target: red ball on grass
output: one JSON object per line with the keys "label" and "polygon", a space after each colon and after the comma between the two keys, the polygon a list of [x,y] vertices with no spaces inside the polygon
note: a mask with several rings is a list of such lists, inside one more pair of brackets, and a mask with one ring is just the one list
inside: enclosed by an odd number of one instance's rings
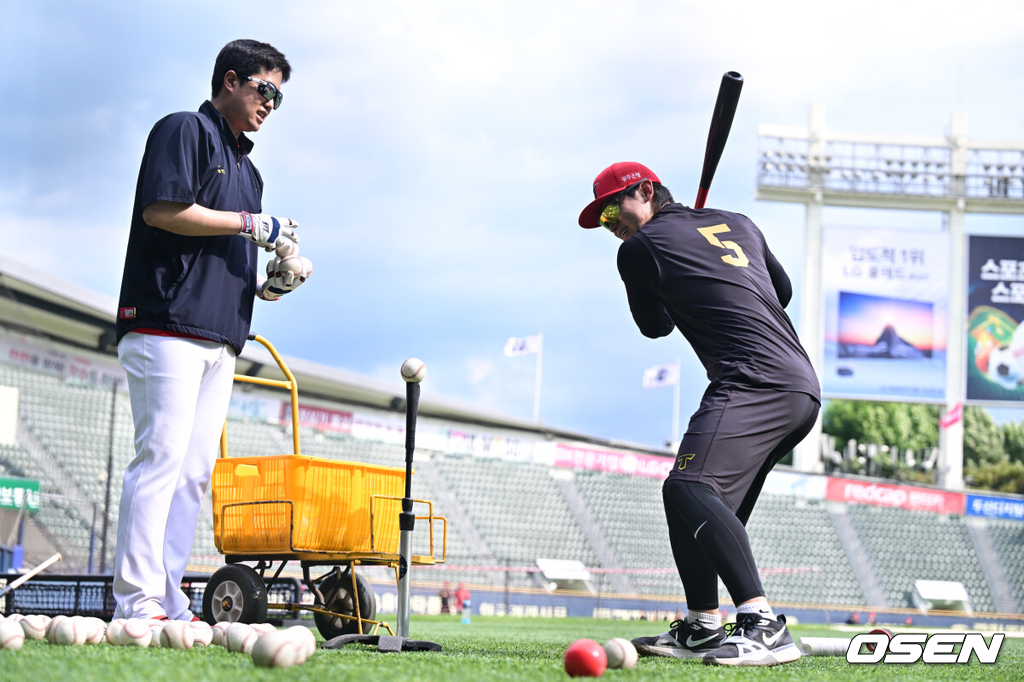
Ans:
{"label": "red ball on grass", "polygon": [[570,677],[599,677],[603,675],[607,666],[607,658],[604,649],[598,642],[588,639],[581,639],[573,643],[567,650],[564,657],[564,669]]}

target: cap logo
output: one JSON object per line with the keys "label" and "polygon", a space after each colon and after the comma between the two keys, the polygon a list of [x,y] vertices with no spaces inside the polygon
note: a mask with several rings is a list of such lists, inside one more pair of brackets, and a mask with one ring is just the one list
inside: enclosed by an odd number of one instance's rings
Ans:
{"label": "cap logo", "polygon": [[641,178],[642,173],[638,172],[634,172],[628,174],[621,177],[621,182],[627,183],[631,180],[635,180]]}
{"label": "cap logo", "polygon": [[595,199],[597,198],[598,194],[598,187],[600,183],[599,182],[595,182],[593,186],[593,191]]}

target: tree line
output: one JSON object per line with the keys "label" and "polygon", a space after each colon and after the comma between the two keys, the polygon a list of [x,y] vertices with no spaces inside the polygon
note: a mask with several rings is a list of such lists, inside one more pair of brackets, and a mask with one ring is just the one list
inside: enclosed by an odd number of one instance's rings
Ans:
{"label": "tree line", "polygon": [[[918,452],[938,446],[940,406],[908,403],[840,400],[829,400],[823,412],[823,432],[835,438],[839,450],[851,439],[863,444],[874,444]],[[963,409],[964,431],[964,477],[968,487],[1011,493],[1024,494],[1024,422],[1008,422],[1000,427],[983,407],[967,406]],[[932,472],[923,472],[896,460],[887,465],[885,473],[898,479],[927,482]]]}

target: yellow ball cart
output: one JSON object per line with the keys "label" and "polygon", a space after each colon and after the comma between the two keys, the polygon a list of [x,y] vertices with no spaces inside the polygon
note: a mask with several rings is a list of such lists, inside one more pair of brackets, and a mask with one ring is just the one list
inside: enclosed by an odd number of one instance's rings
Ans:
{"label": "yellow ball cart", "polygon": [[[408,637],[409,565],[440,565],[446,557],[447,520],[433,514],[433,504],[426,500],[411,500],[409,489],[419,384],[408,384],[406,469],[312,457],[301,455],[296,380],[272,344],[258,334],[248,336],[268,349],[287,379],[277,380],[236,374],[234,380],[289,390],[294,453],[275,456],[228,457],[226,424],[221,439],[221,451],[211,479],[215,544],[227,562],[208,581],[203,600],[203,618],[211,624],[222,621],[264,622],[269,609],[295,612],[312,610],[318,631],[327,640],[346,635],[377,635],[381,626],[394,637],[392,627],[376,618],[376,601],[369,583],[354,570],[362,564],[393,567],[399,591],[399,637]],[[268,603],[268,591],[288,563],[299,562],[304,584],[314,598],[313,604]],[[414,519],[428,522],[430,555],[411,555],[409,537]],[[434,521],[442,523],[441,559],[434,555]],[[413,516],[412,503],[426,505],[427,516]],[[330,566],[328,571],[313,578],[311,567]],[[267,576],[277,562],[276,570],[268,581]]]}

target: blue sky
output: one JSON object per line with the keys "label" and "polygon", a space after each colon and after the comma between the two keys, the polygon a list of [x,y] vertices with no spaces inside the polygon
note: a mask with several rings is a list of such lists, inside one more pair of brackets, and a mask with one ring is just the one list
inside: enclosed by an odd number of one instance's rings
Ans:
{"label": "blue sky", "polygon": [[[271,42],[285,53],[294,68],[283,105],[256,135],[253,157],[265,180],[264,210],[300,221],[303,253],[314,262],[314,275],[305,286],[280,304],[258,306],[253,326],[287,354],[395,382],[402,359],[418,355],[430,368],[424,390],[523,418],[532,417],[534,357],[506,358],[501,351],[507,338],[544,332],[543,421],[551,425],[631,442],[660,446],[671,433],[671,389],[642,389],[643,369],[682,358],[682,421],[696,406],[707,379],[681,335],[650,341],[634,329],[614,264],[616,239],[575,226],[595,175],[611,161],[638,160],[653,168],[681,202],[693,202],[708,125],[721,73],[735,69],[746,77],[740,108],[708,202],[753,217],[799,288],[802,263],[803,207],[754,201],[758,123],[805,126],[811,102],[825,102],[829,130],[876,135],[943,135],[954,109],[966,111],[971,138],[1024,140],[1021,93],[1024,89],[1024,6],[1011,2],[972,2],[969,9],[935,2],[557,2],[173,2],[12,2],[4,8],[4,105],[0,110],[0,221],[13,236],[0,249],[39,268],[116,298],[144,139],[155,121],[171,111],[196,109],[208,96],[214,58],[224,43],[243,36]],[[825,224],[940,229],[941,215],[826,208]],[[968,217],[970,233],[1024,234],[1020,218]]]}

